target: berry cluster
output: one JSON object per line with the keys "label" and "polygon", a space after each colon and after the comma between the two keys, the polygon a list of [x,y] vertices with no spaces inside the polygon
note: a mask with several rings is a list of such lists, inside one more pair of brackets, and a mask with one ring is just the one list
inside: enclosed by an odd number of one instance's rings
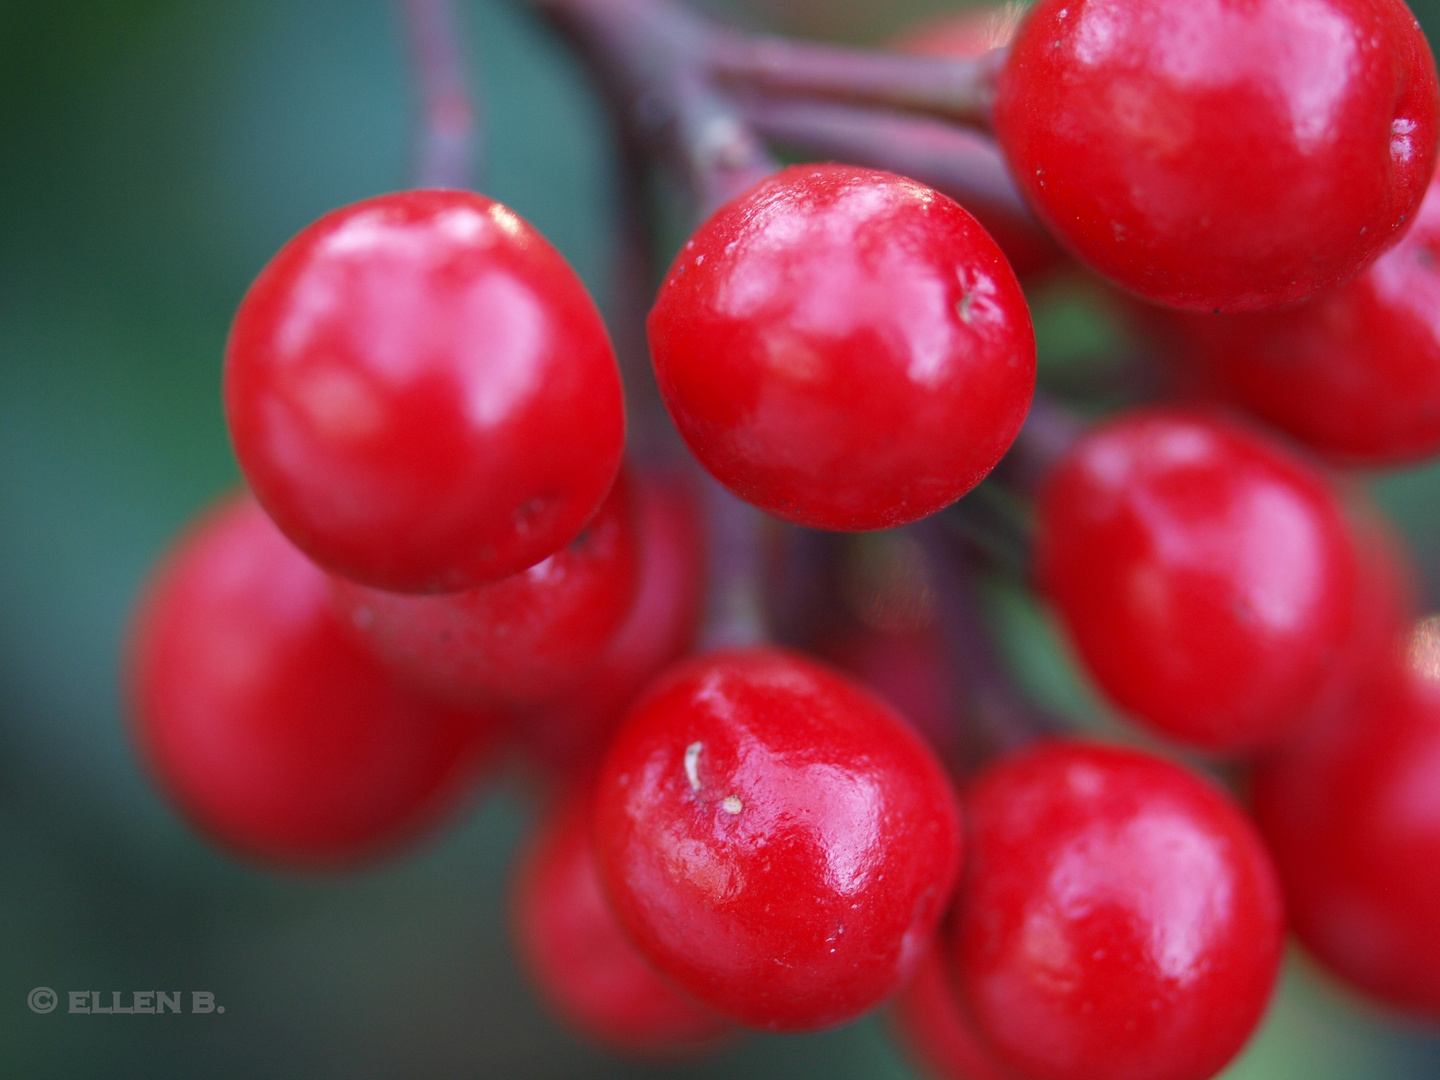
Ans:
{"label": "berry cluster", "polygon": [[[794,1032],[844,1023],[892,999],[900,1037],[937,1076],[961,1080],[1205,1080],[1238,1053],[1266,1011],[1288,925],[1342,979],[1390,1004],[1440,1019],[1440,625],[1414,621],[1406,554],[1341,464],[1406,462],[1440,452],[1440,313],[1433,244],[1440,213],[1425,194],[1435,169],[1440,93],[1428,45],[1401,0],[1042,0],[1021,20],[947,20],[878,54],[743,37],[658,0],[544,0],[625,103],[650,93],[631,134],[675,162],[708,213],[666,272],[646,325],[657,393],[702,473],[641,407],[627,462],[624,397],[650,388],[621,370],[597,308],[559,253],[509,208],[462,189],[406,190],[335,210],[296,235],[259,275],[238,309],[225,356],[225,413],[249,493],[230,496],[183,536],[155,574],[134,624],[129,669],[136,741],[155,778],[198,829],[243,857],[300,868],[356,866],[391,852],[449,814],[505,746],[527,763],[548,808],[516,872],[513,936],[540,993],[582,1034],[627,1054],[701,1053],[744,1027]],[[1015,264],[1028,276],[1095,273],[1121,288],[1160,395],[1081,429],[1072,412],[1036,395],[1036,342]],[[1008,685],[971,600],[975,572],[1018,572],[1048,602],[1093,682],[1131,722],[1127,747],[1066,734]],[[765,133],[861,163],[772,166],[759,139]],[[669,91],[670,123],[642,120]],[[953,129],[955,116],[982,124],[995,139]]]}

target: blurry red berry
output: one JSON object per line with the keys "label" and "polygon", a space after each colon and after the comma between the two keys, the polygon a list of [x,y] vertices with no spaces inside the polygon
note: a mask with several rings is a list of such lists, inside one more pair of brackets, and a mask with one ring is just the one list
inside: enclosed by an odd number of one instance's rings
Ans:
{"label": "blurry red berry", "polygon": [[806,165],[785,169],[722,208],[701,226],[674,261],[649,319],[649,336],[657,378],[671,416],[700,462],[739,497],[786,520],[823,529],[873,530],[917,520],[956,500],[984,477],[1010,445],[1028,410],[1034,384],[1035,344],[1025,300],[1004,255],[971,216],[943,194],[892,174],[841,165]]}
{"label": "blurry red berry", "polygon": [[287,536],[318,563],[337,574],[380,588],[412,592],[457,591],[524,570],[565,546],[593,515],[613,481],[622,453],[624,418],[618,370],[603,324],[583,285],[558,253],[518,215],[481,195],[459,191],[410,191],[373,198],[330,213],[295,236],[257,277],[236,313],[226,353],[225,403],[234,448],[250,487]]}
{"label": "blurry red berry", "polygon": [[520,573],[464,592],[425,596],[387,592],[334,578],[335,603],[379,657],[418,686],[460,703],[530,704],[560,698],[588,676],[619,629],[635,598],[639,565],[631,486],[623,472],[597,515],[570,545]]}
{"label": "blurry red berry", "polygon": [[1003,1068],[977,1032],[966,1007],[959,997],[947,948],[944,942],[938,942],[921,963],[914,977],[896,1000],[891,1013],[892,1023],[902,1047],[915,1062],[923,1074],[938,1080],[1016,1080],[1014,1075]]}
{"label": "blurry red berry", "polygon": [[878,700],[836,673],[791,653],[766,649],[706,655],[680,665],[650,689],[625,720],[607,756],[597,787],[596,838],[600,876],[622,925],[659,969],[704,1003],[742,1023],[775,1030],[813,1029],[850,1021],[898,990],[920,961],[949,898],[959,862],[962,832],[953,794],[935,757],[909,727]]}
{"label": "blurry red berry", "polygon": [[1345,709],[1257,770],[1254,785],[1254,810],[1279,869],[1295,931],[1305,945],[1332,971],[1361,991],[1404,1010],[1440,1021],[1440,776],[1440,622],[1431,617],[1417,626],[1407,652],[1394,658],[1390,669]]}
{"label": "blurry red berry", "polygon": [[1284,926],[1275,872],[1255,830],[1226,796],[1199,777],[1161,759],[1126,749],[1061,742],[1042,744],[982,771],[965,801],[970,845],[957,908],[955,956],[960,984],[977,1028],[1002,1061],[1029,1080],[1209,1080],[1242,1048],[1265,1011],[1280,962]]}
{"label": "blurry red berry", "polygon": [[1440,183],[1434,178],[1411,231],[1352,283],[1309,303],[1280,312],[1215,317],[1154,309],[1145,316],[1172,355],[1182,363],[1182,376],[1194,380],[1202,392],[1236,404],[1280,428],[1328,458],[1352,464],[1391,465],[1421,461],[1440,453],[1440,230]]}
{"label": "blurry red berry", "polygon": [[438,706],[413,695],[352,640],[329,607],[326,577],[287,542],[251,498],[230,499],[197,522],[166,556],[147,590],[133,631],[129,664],[134,737],[156,780],[197,828],[225,846],[259,859],[301,867],[356,863],[387,851],[450,811],[475,779],[494,741],[495,723],[486,715]]}
{"label": "blurry red berry", "polygon": [[619,721],[642,689],[661,669],[690,651],[698,633],[706,589],[704,540],[698,497],[687,480],[653,473],[640,476],[636,485],[639,586],[629,612],[582,683],[557,702],[520,711],[514,718],[513,735],[531,755],[552,768],[567,771],[583,766],[593,769]]}
{"label": "blurry red berry", "polygon": [[1039,498],[1035,561],[1037,582],[1056,609],[1087,668],[1107,694],[1131,714],[1171,737],[1216,752],[1247,751],[1278,741],[1303,723],[1356,629],[1359,562],[1344,508],[1323,474],[1246,427],[1207,413],[1150,408],[1119,415],[1086,434],[1052,472]]}
{"label": "blurry red berry", "polygon": [[999,83],[993,125],[1018,184],[1039,216],[1084,263],[1142,297],[1171,306],[1211,311],[1253,310],[1296,302],[1346,282],[1381,254],[1416,213],[1435,165],[1439,101],[1434,60],[1419,25],[1402,0],[1041,0],[1021,24]]}
{"label": "blurry red berry", "polygon": [[511,921],[518,955],[533,984],[567,1024],[597,1042],[629,1054],[665,1055],[717,1040],[729,1026],[722,1019],[664,980],[633,946],[623,932],[600,888],[591,841],[591,791],[588,785],[549,813],[528,841],[514,880]]}

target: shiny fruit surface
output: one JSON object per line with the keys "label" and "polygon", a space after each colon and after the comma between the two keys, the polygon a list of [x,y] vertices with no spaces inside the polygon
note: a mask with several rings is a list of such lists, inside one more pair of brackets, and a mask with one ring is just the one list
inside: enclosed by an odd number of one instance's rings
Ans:
{"label": "shiny fruit surface", "polygon": [[1241,1048],[1262,1018],[1279,967],[1284,929],[1279,887],[1268,855],[1250,823],[1221,791],[1175,764],[1135,750],[1050,741],[993,764],[977,776],[965,802],[971,847],[958,899],[954,957],[961,989],[978,1029],[1001,1060],[1028,1080],[1209,1080]]}
{"label": "shiny fruit surface", "polygon": [[1360,561],[1344,507],[1323,473],[1243,423],[1201,411],[1150,407],[1117,415],[1084,435],[1048,477],[1040,495],[1035,560],[1037,581],[1058,613],[1088,670],[1113,700],[1135,717],[1173,738],[1217,753],[1243,752],[1277,742],[1302,725],[1356,630]]}
{"label": "shiny fruit surface", "polygon": [[462,592],[425,596],[386,592],[336,578],[332,580],[337,607],[377,656],[418,686],[459,703],[530,705],[559,698],[588,678],[624,620],[636,596],[639,562],[631,482],[623,472],[598,513],[567,547],[517,574]]}
{"label": "shiny fruit surface", "polygon": [[974,218],[945,195],[893,174],[841,165],[805,165],[782,170],[723,207],[700,227],[673,262],[648,321],[656,377],[668,409],[686,442],[709,471],[739,497],[787,521],[836,531],[878,529],[917,520],[958,499],[988,473],[1011,444],[1028,410],[1035,379],[1035,344],[1026,301],[1003,254]]}
{"label": "shiny fruit surface", "polygon": [[518,710],[513,721],[513,737],[532,758],[561,773],[593,768],[623,715],[650,680],[693,647],[700,627],[706,582],[706,553],[698,494],[687,479],[673,475],[640,472],[636,480],[639,583],[630,610],[583,681],[559,700]]}
{"label": "shiny fruit surface", "polygon": [[233,446],[250,487],[290,540],[330,572],[379,588],[407,592],[457,591],[519,572],[565,547],[595,513],[619,468],[625,427],[620,379],[607,334],[590,297],[567,263],[533,228],[500,203],[463,191],[420,190],[380,196],[330,212],[288,242],[254,281],[237,311],[226,350],[224,394]]}
{"label": "shiny fruit surface", "polygon": [[520,958],[532,982],[565,1022],[600,1044],[631,1054],[666,1055],[715,1041],[729,1025],[662,978],[627,939],[600,888],[591,841],[591,800],[588,786],[550,810],[528,842],[513,882],[511,921]]}
{"label": "shiny fruit surface", "polygon": [[1413,225],[1400,241],[1351,283],[1303,305],[1281,311],[1229,316],[1155,311],[1148,317],[1169,352],[1181,362],[1181,377],[1194,382],[1200,392],[1248,410],[1330,460],[1352,465],[1391,466],[1427,460],[1440,452],[1440,185],[1433,179]]}
{"label": "shiny fruit surface", "polygon": [[1241,311],[1283,306],[1341,285],[1373,262],[1414,218],[1435,165],[1439,100],[1434,61],[1419,25],[1402,0],[1041,0],[1022,22],[998,85],[994,128],[1020,188],[1039,216],[1080,260],[1117,284],[1159,304],[1205,311]]}
{"label": "shiny fruit surface", "polygon": [[680,664],[651,687],[625,720],[604,762],[597,787],[595,831],[601,878],[623,926],[655,966],[698,999],[743,1024],[775,1030],[816,1029],[852,1020],[899,989],[922,957],[948,901],[960,860],[961,828],[953,791],[932,753],[900,717],[857,685],[821,665],[775,648],[708,654]]}

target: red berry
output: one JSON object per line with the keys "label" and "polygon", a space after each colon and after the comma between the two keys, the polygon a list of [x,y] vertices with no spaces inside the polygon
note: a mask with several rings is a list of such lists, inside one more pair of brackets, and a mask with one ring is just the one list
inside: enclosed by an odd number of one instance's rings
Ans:
{"label": "red berry", "polygon": [[701,226],[674,262],[649,319],[649,336],[659,385],[680,433],[708,470],[740,497],[786,520],[821,528],[865,531],[915,521],[956,500],[987,474],[1012,442],[1027,412],[1034,385],[1035,345],[1025,300],[1003,254],[971,216],[944,195],[896,175],[837,164],[786,168],[721,209]]}
{"label": "red berry", "polygon": [[334,578],[335,602],[371,649],[395,670],[420,687],[460,703],[531,704],[563,696],[593,670],[624,619],[635,597],[639,567],[630,485],[623,473],[596,517],[570,545],[519,574],[470,590],[431,597],[386,592]]}
{"label": "red berry", "polygon": [[957,910],[955,953],[960,983],[978,1028],[1001,1059],[1029,1080],[1208,1080],[1243,1046],[1264,1013],[1279,965],[1284,927],[1275,873],[1254,829],[1224,794],[1176,765],[1132,750],[1060,742],[1043,744],[991,766],[977,778],[966,802],[970,849]]}
{"label": "red berry", "polygon": [[1355,631],[1359,561],[1343,507],[1321,473],[1243,426],[1204,413],[1151,408],[1125,414],[1084,435],[1047,480],[1039,500],[1035,561],[1039,586],[1057,610],[1088,670],[1117,704],[1169,736],[1218,753],[1249,750],[1280,740],[1303,723]]}
{"label": "red berry", "polygon": [[236,315],[226,352],[225,401],[231,435],[243,472],[260,501],[292,542],[330,571],[380,588],[412,592],[456,591],[518,572],[553,554],[575,537],[603,500],[621,460],[624,420],[618,369],[600,317],[576,274],[537,232],[507,208],[476,194],[459,191],[410,191],[373,198],[332,212],[302,231],[280,251],[251,286]]}
{"label": "red berry", "polygon": [[351,639],[329,606],[326,577],[289,544],[249,496],[230,500],[203,517],[168,554],[148,588],[132,635],[129,674],[135,740],[157,780],[197,828],[225,846],[262,860],[300,866],[329,866],[367,859],[397,845],[453,808],[477,774],[494,740],[495,724],[488,716],[441,707],[413,696]]}
{"label": "red berry", "polygon": [[1345,981],[1394,1006],[1440,1021],[1440,763],[1440,624],[1432,618],[1418,624],[1409,652],[1346,709],[1257,771],[1254,788],[1255,812],[1279,868],[1294,927],[1303,944]]}
{"label": "red berry", "polygon": [[1433,179],[1411,231],[1351,284],[1302,306],[1279,312],[1220,317],[1154,310],[1148,317],[1203,391],[1236,404],[1274,424],[1329,458],[1354,464],[1390,465],[1421,461],[1440,453],[1440,210],[1440,180]]}
{"label": "red berry", "polygon": [[954,796],[935,757],[912,730],[883,704],[841,676],[791,653],[767,649],[706,655],[675,668],[647,693],[621,726],[603,767],[597,788],[596,837],[600,876],[624,928],[660,970],[705,1004],[742,1023],[777,1030],[815,1029],[851,1020],[899,989],[921,959],[949,897],[960,858],[961,830]]}
{"label": "red berry", "polygon": [[940,1080],[1013,1080],[1013,1074],[1003,1068],[978,1033],[965,1005],[959,998],[946,948],[938,941],[920,965],[914,977],[896,1000],[892,1014],[892,1020],[901,1044],[917,1062],[924,1074]]}
{"label": "red berry", "polygon": [[620,720],[643,688],[660,670],[690,651],[698,632],[706,588],[704,543],[699,502],[688,481],[651,473],[637,483],[639,567],[639,587],[628,615],[586,678],[562,700],[524,711],[515,717],[513,733],[526,750],[550,767],[565,771],[581,766],[593,769]]}
{"label": "red berry", "polygon": [[1040,0],[1021,25],[999,83],[993,125],[1017,182],[1039,216],[1079,258],[1118,284],[1157,303],[1202,310],[1252,310],[1295,302],[1346,282],[1382,253],[1417,210],[1435,164],[1439,101],[1434,60],[1415,17],[1400,0]]}
{"label": "red berry", "polygon": [[567,1024],[595,1041],[626,1053],[667,1054],[718,1039],[729,1025],[663,979],[626,938],[600,888],[591,841],[591,791],[586,785],[580,797],[572,797],[550,812],[529,840],[514,879],[512,910],[515,946],[533,984]]}

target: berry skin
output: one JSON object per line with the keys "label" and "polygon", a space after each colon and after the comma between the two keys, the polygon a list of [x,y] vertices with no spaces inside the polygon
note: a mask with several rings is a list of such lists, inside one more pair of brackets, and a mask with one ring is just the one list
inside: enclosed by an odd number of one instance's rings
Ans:
{"label": "berry skin", "polygon": [[1055,742],[1039,744],[980,773],[965,802],[971,847],[958,901],[954,952],[961,989],[978,1029],[1001,1061],[1029,1080],[1208,1080],[1241,1048],[1265,1012],[1280,960],[1284,926],[1275,872],[1253,828],[1228,798],[1201,779],[1161,759],[1127,749]]}
{"label": "berry skin", "polygon": [[405,592],[459,591],[524,570],[566,546],[594,514],[616,475],[622,453],[624,418],[618,369],[602,322],[584,287],[559,254],[512,211],[482,196],[461,191],[409,191],[373,198],[332,212],[297,234],[267,265],[240,304],[226,349],[225,409],[236,454],[250,487],[286,535],[315,561],[336,574],[379,588]]}
{"label": "berry skin", "polygon": [[904,722],[861,688],[820,665],[778,649],[709,654],[675,667],[644,695],[623,724],[602,767],[597,789],[595,832],[600,876],[622,925],[656,967],[699,1000],[742,1024],[774,1030],[816,1029],[852,1020],[899,989],[920,961],[949,898],[960,859],[961,829],[953,792],[932,753]]}
{"label": "berry skin", "polygon": [[552,810],[528,841],[514,880],[511,916],[516,948],[533,985],[567,1024],[596,1042],[629,1054],[663,1055],[696,1048],[719,1038],[729,1027],[723,1020],[662,979],[624,935],[601,890],[591,840],[591,792],[588,786]]}
{"label": "berry skin", "polygon": [[1028,411],[1035,378],[1035,344],[1025,300],[1013,273],[993,241],[965,210],[933,190],[895,175],[843,165],[809,165],[787,168],[723,207],[702,225],[673,263],[649,319],[649,340],[660,389],[681,435],[706,468],[739,497],[788,521],[825,529],[870,530],[917,521],[956,500],[984,477],[1008,448]]}
{"label": "berry skin", "polygon": [[1014,1075],[1003,1068],[975,1030],[974,1024],[958,994],[946,949],[938,941],[922,962],[914,977],[896,1000],[890,1019],[898,1040],[920,1067],[923,1074],[939,1080],[1015,1080]]}
{"label": "berry skin", "polygon": [[464,592],[430,596],[391,593],[333,578],[336,606],[377,656],[415,685],[457,703],[513,705],[553,700],[578,685],[594,668],[626,616],[636,594],[639,564],[630,481],[622,474],[596,516],[570,545],[521,573]]}
{"label": "berry skin", "polygon": [[1343,711],[1257,770],[1254,783],[1254,811],[1280,871],[1295,933],[1314,955],[1349,984],[1399,1009],[1440,1021],[1440,810],[1440,623],[1432,618],[1419,623],[1406,656],[1395,658],[1389,671]]}
{"label": "berry skin", "polygon": [[521,711],[514,718],[512,734],[531,756],[556,771],[593,770],[626,710],[655,675],[690,651],[698,634],[706,586],[704,539],[698,497],[687,480],[656,473],[641,476],[636,484],[640,585],[630,611],[583,682],[559,701]]}
{"label": "berry skin", "polygon": [[1124,413],[1086,434],[1053,471],[1039,495],[1035,571],[1041,590],[1056,609],[1086,667],[1107,694],[1137,719],[1187,744],[1218,753],[1244,752],[1275,743],[1304,723],[1356,631],[1359,558],[1342,503],[1320,473],[1244,426],[1203,412],[1150,408]]}
{"label": "berry skin", "polygon": [[308,868],[350,866],[386,852],[451,810],[477,776],[495,741],[496,725],[488,715],[442,707],[412,695],[351,639],[329,606],[326,577],[287,542],[250,497],[227,500],[200,520],[169,552],[150,584],[132,632],[128,662],[134,738],[155,779],[199,830],[229,849],[261,861]]}
{"label": "berry skin", "polygon": [[1382,466],[1420,462],[1440,453],[1440,227],[1440,182],[1434,177],[1411,230],[1352,283],[1307,304],[1283,311],[1218,317],[1152,309],[1147,318],[1182,364],[1182,375],[1197,381],[1202,392],[1232,403],[1278,427],[1329,459],[1355,465]]}
{"label": "berry skin", "polygon": [[1160,304],[1206,311],[1243,311],[1285,305],[1339,286],[1377,258],[1415,215],[1435,164],[1439,95],[1433,58],[1417,21],[1400,0],[1040,0],[1021,25],[999,83],[992,122],[1018,184],[1037,214],[1079,259],[1121,286]]}

